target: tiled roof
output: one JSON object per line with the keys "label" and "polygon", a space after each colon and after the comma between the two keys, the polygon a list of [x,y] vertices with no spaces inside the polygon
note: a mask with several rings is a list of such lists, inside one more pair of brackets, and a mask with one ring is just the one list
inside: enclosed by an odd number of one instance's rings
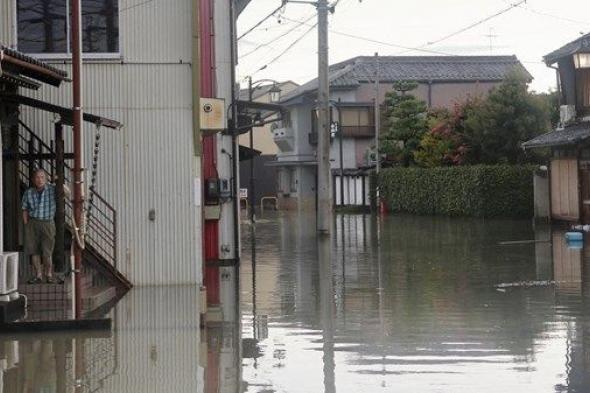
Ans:
{"label": "tiled roof", "polygon": [[549,65],[553,64],[561,58],[572,55],[578,53],[590,52],[590,33],[588,33],[552,52],[545,56],[544,57],[545,62]]}
{"label": "tiled roof", "polygon": [[[512,72],[520,73],[530,80],[533,78],[515,56],[380,56],[377,63],[374,56],[360,56],[331,66],[329,75],[331,88],[353,88],[364,82],[371,82],[378,69],[380,81],[385,82],[391,82],[403,80],[410,81],[500,81],[506,78]],[[282,100],[285,102],[303,94],[315,91],[318,85],[318,80],[314,79],[290,93]]]}
{"label": "tiled roof", "polygon": [[572,125],[560,130],[557,130],[537,136],[537,137],[522,144],[522,147],[526,149],[555,146],[560,146],[575,145],[590,138],[590,122],[583,122],[578,124]]}

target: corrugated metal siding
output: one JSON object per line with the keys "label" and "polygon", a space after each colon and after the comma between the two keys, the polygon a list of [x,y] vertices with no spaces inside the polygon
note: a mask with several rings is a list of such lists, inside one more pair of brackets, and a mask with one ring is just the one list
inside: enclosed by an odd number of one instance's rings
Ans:
{"label": "corrugated metal siding", "polygon": [[120,41],[121,53],[126,62],[147,62],[151,63],[168,62],[178,62],[191,63],[191,2],[187,0],[170,1],[166,0],[154,0],[147,2],[143,0],[120,1]]}
{"label": "corrugated metal siding", "polygon": [[13,43],[14,16],[13,5],[13,0],[0,0],[0,43],[10,47]]}
{"label": "corrugated metal siding", "polygon": [[[121,11],[121,44],[126,61],[131,58],[139,63],[96,62],[84,64],[84,111],[116,119],[125,125],[120,132],[103,129],[97,184],[97,190],[117,209],[119,224],[119,268],[135,285],[193,283],[201,281],[201,214],[194,204],[193,176],[192,135],[191,84],[190,53],[190,1],[184,0],[171,4],[155,1]],[[52,116],[27,109],[24,112],[24,121],[49,141],[52,137]],[[45,86],[35,95],[53,103],[71,106],[71,85],[65,84],[59,89]],[[90,166],[94,136],[94,127],[86,124],[86,167]],[[71,132],[66,129],[66,150],[71,151]],[[149,209],[155,209],[156,219],[152,222],[148,220]],[[69,64],[59,66],[70,71]]]}

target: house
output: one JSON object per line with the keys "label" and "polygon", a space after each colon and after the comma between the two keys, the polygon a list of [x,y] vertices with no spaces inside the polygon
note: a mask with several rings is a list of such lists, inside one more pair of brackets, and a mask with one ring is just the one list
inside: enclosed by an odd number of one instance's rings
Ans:
{"label": "house", "polygon": [[[177,284],[201,282],[201,212],[194,202],[194,179],[200,177],[200,168],[193,165],[192,51],[191,46],[192,15],[190,0],[185,0],[167,4],[152,2],[136,7],[123,6],[125,1],[102,0],[91,2],[82,1],[82,11],[85,15],[83,34],[83,109],[121,122],[125,126],[117,133],[101,133],[96,178],[96,191],[112,208],[113,218],[117,223],[115,261],[120,272],[136,285]],[[0,28],[0,41],[71,75],[71,58],[67,7],[51,6],[51,10],[24,0],[2,2],[0,9],[0,25],[14,28]],[[53,115],[25,109],[21,113],[22,120],[47,145],[51,146],[53,131]],[[58,89],[44,86],[29,96],[65,107],[72,107],[71,89]],[[87,126],[82,131],[87,141],[94,141],[100,128]],[[85,168],[92,168],[93,146],[89,143],[85,155]],[[66,148],[71,142],[69,133],[65,133]]]}
{"label": "house", "polygon": [[590,34],[586,34],[545,56],[544,61],[548,66],[557,70],[560,105],[560,125],[553,131],[539,136],[522,144],[524,149],[546,148],[551,150],[549,173],[549,202],[550,218],[558,221],[590,223]]}
{"label": "house", "polygon": [[[470,96],[485,95],[512,73],[524,74],[528,78],[532,78],[515,56],[436,56],[414,57],[398,56],[372,57],[360,56],[331,66],[329,74],[332,123],[337,127],[333,130],[330,156],[332,164],[333,177],[332,194],[337,205],[368,205],[368,181],[362,169],[375,164],[371,160],[375,137],[374,99],[376,94],[375,79],[379,80],[378,101],[382,105],[386,92],[391,91],[396,81],[415,81],[419,86],[412,93],[427,103],[429,108],[448,108]],[[276,161],[270,164],[278,168],[279,205],[284,209],[313,209],[315,205],[317,130],[315,112],[318,81],[314,79],[285,96],[281,102],[288,110],[281,127],[274,130],[274,140],[279,149]],[[346,179],[340,180],[341,171]]]}
{"label": "house", "polygon": [[[100,132],[100,149],[97,159],[95,192],[111,205],[114,220],[117,224],[115,260],[119,271],[136,285],[201,284],[205,275],[215,283],[220,281],[219,261],[232,261],[234,266],[239,258],[237,222],[234,212],[235,195],[227,194],[213,202],[207,199],[206,186],[214,183],[228,186],[238,166],[221,151],[232,152],[236,139],[227,133],[230,121],[224,115],[222,127],[201,139],[198,119],[200,114],[199,97],[223,100],[223,114],[228,113],[234,94],[232,77],[235,60],[232,49],[236,18],[249,0],[202,1],[184,0],[171,2],[157,1],[129,4],[121,0],[81,1],[84,16],[83,41],[83,105],[85,110],[106,118],[116,119],[125,125],[118,132],[108,133],[93,125],[86,125],[83,133],[87,141],[94,142]],[[7,46],[71,75],[68,12],[66,6],[41,7],[47,2],[15,1],[0,1],[0,41]],[[22,108],[21,119],[45,145],[51,146],[54,126],[52,114]],[[21,94],[64,107],[71,107],[71,89],[43,86],[38,90]],[[85,168],[92,168],[94,153],[93,143],[89,143],[85,155]],[[69,133],[65,133],[67,148],[71,142]],[[204,260],[214,267],[207,272]],[[87,182],[92,177],[88,169]],[[213,299],[219,303],[219,293]]]}
{"label": "house", "polygon": [[[254,170],[255,192],[254,199],[256,207],[259,206],[262,197],[277,197],[277,181],[276,168],[265,165],[265,164],[276,160],[276,156],[279,150],[273,139],[272,129],[276,128],[275,124],[270,123],[259,127],[254,127],[252,135],[253,139],[253,149],[259,154],[253,156],[254,164]],[[252,97],[252,101],[262,103],[272,103],[274,99],[271,98],[273,87],[281,97],[287,95],[300,85],[290,81],[285,82],[271,83],[265,82],[258,86],[254,86]],[[240,189],[250,189],[250,165],[249,158],[241,158],[242,164],[240,167]],[[247,132],[239,136],[239,145],[250,148],[250,133]],[[249,100],[249,93],[248,89],[241,89],[240,94],[240,100]]]}

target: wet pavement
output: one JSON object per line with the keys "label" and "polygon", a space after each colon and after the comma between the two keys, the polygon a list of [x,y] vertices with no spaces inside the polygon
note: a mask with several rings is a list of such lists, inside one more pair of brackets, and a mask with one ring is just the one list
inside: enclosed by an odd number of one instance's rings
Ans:
{"label": "wet pavement", "polygon": [[[209,310],[215,315],[204,329],[199,328],[198,290],[194,286],[135,288],[112,310],[113,331],[88,334],[40,334],[25,336],[0,336],[0,393],[33,392],[77,393],[104,392],[293,393],[420,392],[590,392],[590,312],[588,305],[590,270],[590,248],[568,247],[562,233],[545,227],[534,230],[530,221],[461,219],[397,216],[379,219],[366,215],[338,215],[333,239],[316,240],[313,215],[282,214],[260,218],[253,233],[250,226],[243,225],[243,254],[240,272],[231,267],[221,267],[221,308]],[[252,234],[256,245],[252,254]]]}

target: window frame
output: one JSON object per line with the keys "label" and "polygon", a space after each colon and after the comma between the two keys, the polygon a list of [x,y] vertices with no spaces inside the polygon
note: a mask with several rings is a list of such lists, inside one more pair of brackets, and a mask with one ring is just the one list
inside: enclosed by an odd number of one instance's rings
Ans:
{"label": "window frame", "polygon": [[[63,61],[72,60],[72,52],[60,53],[48,53],[40,52],[38,53],[21,51],[18,45],[18,0],[12,0],[13,11],[12,15],[13,19],[13,44],[16,49],[28,55],[30,55],[41,60],[46,60],[50,61],[55,60]],[[116,0],[117,4],[118,42],[118,52],[112,52],[95,53],[89,52],[82,52],[82,59],[91,60],[110,60],[119,61],[123,58],[121,44],[122,44],[120,23],[121,17],[121,0]],[[67,47],[70,48],[70,33],[71,29],[69,23],[69,18],[68,20],[66,37]],[[66,0],[66,10],[69,15],[69,0]]]}

